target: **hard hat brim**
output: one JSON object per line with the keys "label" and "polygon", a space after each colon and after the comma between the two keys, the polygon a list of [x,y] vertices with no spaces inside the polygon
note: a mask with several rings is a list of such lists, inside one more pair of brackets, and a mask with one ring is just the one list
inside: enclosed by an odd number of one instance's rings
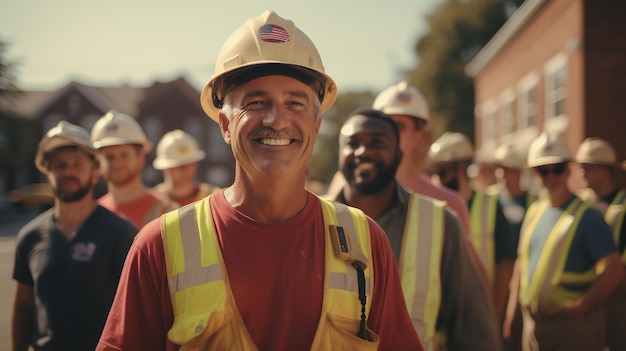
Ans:
{"label": "hard hat brim", "polygon": [[[312,72],[308,74],[316,74],[321,76],[324,80],[324,96],[321,102],[321,113],[326,112],[332,106],[336,99],[337,95],[337,89],[334,80],[326,74],[318,71],[314,71],[306,67],[294,64],[288,64],[278,61],[257,61],[247,65],[243,65],[231,70],[226,71],[212,78],[205,86],[201,94],[201,105],[205,113],[215,122],[219,123],[219,115],[220,107],[215,106],[213,100],[215,85],[218,80],[228,74],[236,74],[237,71],[244,71],[252,67],[257,66],[261,67],[266,65],[270,65],[274,64],[291,66],[303,72]],[[297,79],[290,75],[276,73],[269,69],[267,74],[257,75],[255,79],[263,76],[272,75],[285,75]]]}
{"label": "hard hat brim", "polygon": [[429,116],[419,116],[414,113],[407,108],[391,106],[387,106],[389,107],[385,107],[381,108],[381,111],[388,115],[403,115],[418,119],[427,122],[431,121],[430,120]]}
{"label": "hard hat brim", "polygon": [[146,140],[142,143],[135,140],[130,140],[125,138],[109,137],[96,141],[92,142],[96,148],[99,149],[110,146],[123,145],[141,145],[144,152],[149,153],[152,149],[152,143],[148,140]]}
{"label": "hard hat brim", "polygon": [[190,157],[173,159],[158,159],[158,158],[153,161],[153,167],[158,170],[163,170],[177,167],[189,164],[203,160],[206,156],[206,152],[200,150]]}
{"label": "hard hat brim", "polygon": [[571,159],[567,158],[560,157],[554,156],[544,156],[546,157],[541,157],[537,158],[531,162],[529,162],[528,167],[530,168],[534,168],[542,166],[571,162]]}
{"label": "hard hat brim", "polygon": [[96,150],[90,147],[76,142],[70,139],[64,137],[56,136],[57,137],[50,138],[43,141],[40,143],[35,159],[35,164],[37,169],[44,174],[48,174],[48,170],[45,163],[45,155],[50,153],[57,149],[65,147],[76,147],[82,150],[87,154],[91,156],[95,159],[99,158],[98,157]]}

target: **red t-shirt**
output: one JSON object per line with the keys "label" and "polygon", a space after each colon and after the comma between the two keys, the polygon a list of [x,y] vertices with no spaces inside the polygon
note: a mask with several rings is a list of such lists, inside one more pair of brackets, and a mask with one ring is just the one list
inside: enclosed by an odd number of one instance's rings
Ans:
{"label": "red t-shirt", "polygon": [[155,218],[177,206],[165,202],[151,192],[146,192],[143,196],[136,200],[125,203],[116,203],[109,192],[98,199],[99,204],[113,212],[129,220],[139,229],[140,229],[148,222],[154,218],[146,218],[157,202],[159,203],[162,209],[157,212]]}
{"label": "red t-shirt", "polygon": [[[320,319],[323,289],[325,234],[321,205],[317,197],[310,193],[307,206],[295,217],[284,222],[273,224],[260,223],[236,211],[225,199],[222,190],[211,197],[211,207],[229,279],[236,303],[247,329],[259,350],[309,350]],[[159,221],[155,220],[143,228],[138,235],[126,261],[115,300],[97,350],[177,350],[177,346],[165,338],[173,322],[173,315],[167,281]],[[373,220],[369,219],[372,240],[374,273],[373,299],[366,300],[371,307],[367,325],[381,337],[380,350],[423,350],[406,310],[396,264],[385,234]]]}

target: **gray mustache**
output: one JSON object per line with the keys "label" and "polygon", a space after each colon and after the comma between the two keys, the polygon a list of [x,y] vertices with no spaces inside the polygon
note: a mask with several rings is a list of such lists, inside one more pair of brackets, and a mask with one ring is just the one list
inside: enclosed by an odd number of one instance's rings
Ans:
{"label": "gray mustache", "polygon": [[286,138],[298,140],[302,140],[301,134],[296,130],[288,130],[286,129],[278,131],[270,128],[263,128],[254,131],[251,133],[251,137],[256,138]]}

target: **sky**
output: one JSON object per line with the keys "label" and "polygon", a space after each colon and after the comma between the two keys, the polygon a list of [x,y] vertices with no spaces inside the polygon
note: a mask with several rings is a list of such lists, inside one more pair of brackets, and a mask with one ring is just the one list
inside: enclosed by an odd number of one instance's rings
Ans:
{"label": "sky", "polygon": [[164,82],[183,76],[200,90],[213,74],[217,55],[226,38],[249,18],[257,16],[271,8],[284,18],[290,19],[314,41],[321,55],[326,71],[337,83],[339,92],[353,90],[380,90],[402,79],[401,71],[415,66],[416,60],[413,48],[418,38],[427,32],[425,17],[442,0],[316,0],[312,1],[284,0],[267,1],[253,0],[108,0],[104,1],[82,0],[0,0],[0,40],[8,44],[4,57],[15,64],[18,87],[24,90],[55,90],[72,81],[95,86],[112,86],[123,84],[134,86],[147,86],[158,80]]}

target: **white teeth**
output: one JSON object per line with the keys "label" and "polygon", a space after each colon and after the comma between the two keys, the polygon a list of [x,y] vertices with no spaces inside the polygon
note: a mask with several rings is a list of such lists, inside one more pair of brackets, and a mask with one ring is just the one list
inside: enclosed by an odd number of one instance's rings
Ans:
{"label": "white teeth", "polygon": [[375,165],[372,163],[359,163],[356,167],[356,169],[362,171],[366,171],[370,170],[375,169]]}
{"label": "white teeth", "polygon": [[288,139],[280,139],[266,138],[262,138],[264,139],[260,139],[260,142],[265,145],[269,145],[278,146],[288,145],[290,142],[290,140]]}

